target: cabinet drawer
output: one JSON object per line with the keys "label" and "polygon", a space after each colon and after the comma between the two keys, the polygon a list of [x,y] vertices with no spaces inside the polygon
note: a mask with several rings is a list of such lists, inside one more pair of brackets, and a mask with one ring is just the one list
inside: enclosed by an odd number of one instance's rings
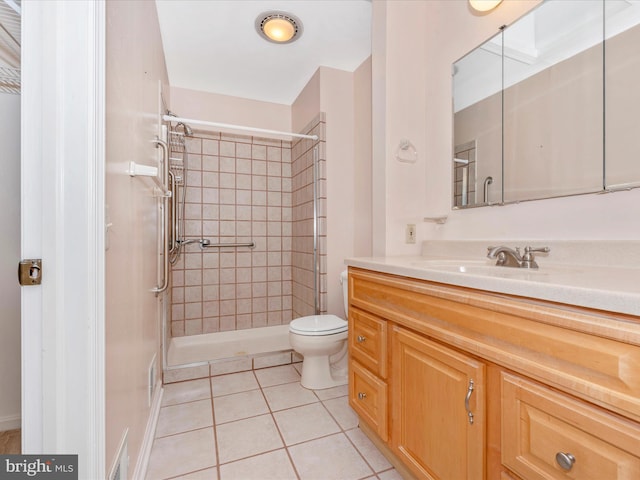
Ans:
{"label": "cabinet drawer", "polygon": [[357,362],[352,360],[349,369],[349,402],[351,406],[356,412],[379,436],[382,440],[386,441],[388,437],[387,420],[387,384],[374,375]]}
{"label": "cabinet drawer", "polygon": [[382,378],[387,378],[387,326],[386,321],[351,307],[349,314],[349,324],[350,328],[349,335],[350,354],[352,358],[358,361],[364,366],[376,375]]}
{"label": "cabinet drawer", "polygon": [[[624,480],[640,478],[640,425],[613,415],[603,410],[514,375],[502,373],[502,464],[518,475],[529,480],[539,479]],[[556,459],[557,455],[564,455],[564,459]],[[559,463],[565,463],[564,470]]]}

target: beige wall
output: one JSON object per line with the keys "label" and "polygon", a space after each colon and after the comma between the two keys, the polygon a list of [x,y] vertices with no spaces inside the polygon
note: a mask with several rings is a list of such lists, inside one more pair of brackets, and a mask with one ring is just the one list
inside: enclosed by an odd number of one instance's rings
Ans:
{"label": "beige wall", "polygon": [[291,131],[291,108],[287,105],[279,104],[186,89],[171,86],[171,111],[179,117],[229,124],[282,131]]}
{"label": "beige wall", "polygon": [[106,133],[106,189],[107,221],[113,225],[108,230],[106,260],[106,452],[107,469],[111,466],[123,433],[127,429],[131,473],[137,461],[150,410],[148,403],[148,368],[155,354],[160,365],[159,317],[160,303],[151,290],[158,282],[157,200],[153,195],[153,182],[141,177],[132,178],[126,173],[129,161],[147,165],[157,165],[160,151],[151,142],[158,133],[159,103],[159,82],[168,83],[155,6],[153,2],[113,2],[107,2],[106,93],[107,116]]}
{"label": "beige wall", "polygon": [[370,256],[372,252],[372,170],[371,162],[372,154],[372,140],[371,136],[372,128],[372,104],[371,100],[372,96],[371,83],[372,61],[370,56],[354,73],[354,101],[355,105],[354,124],[354,160],[355,164],[354,191],[355,210],[354,215],[354,256]]}
{"label": "beige wall", "polygon": [[[414,246],[404,245],[404,225],[410,218],[418,224],[418,240],[433,239],[566,239],[639,238],[640,224],[627,220],[640,214],[640,190],[604,195],[591,195],[527,202],[507,206],[451,211],[452,104],[451,99],[451,64],[495,33],[500,25],[510,23],[539,2],[522,0],[517,2],[504,2],[494,11],[486,15],[474,14],[466,1],[442,1],[414,2],[408,1],[374,2],[374,38],[381,34],[387,41],[374,40],[374,54],[381,49],[387,61],[377,63],[374,56],[374,82],[378,82],[387,73],[385,89],[374,84],[374,139],[386,135],[384,151],[374,150],[374,171],[386,172],[386,203],[374,209],[374,240],[382,234],[387,243],[375,253],[419,253],[420,241]],[[405,166],[394,163],[392,159],[398,136],[410,128],[420,140],[418,164],[409,169],[416,180],[401,170]],[[448,215],[447,224],[422,223],[423,216]],[[405,127],[407,118],[413,119],[414,125]],[[382,114],[386,115],[383,122],[379,119]],[[398,74],[403,67],[405,76]]]}
{"label": "beige wall", "polygon": [[20,257],[20,105],[20,95],[0,93],[0,142],[3,152],[3,186],[0,190],[0,224],[2,228],[0,239],[0,303],[0,431],[16,428],[20,427],[21,409],[21,368],[20,347],[21,339],[20,288],[16,276],[17,262]]}
{"label": "beige wall", "polygon": [[321,110],[321,69],[318,69],[311,78],[300,93],[290,108],[291,112],[291,127],[293,132],[298,132],[303,130]]}
{"label": "beige wall", "polygon": [[[386,253],[408,253],[414,249],[404,244],[406,223],[421,226],[422,217],[426,215],[427,193],[425,188],[428,154],[426,145],[435,139],[426,137],[426,110],[432,106],[427,105],[427,73],[431,68],[425,60],[428,31],[425,26],[429,5],[436,2],[397,1],[373,3],[373,42],[372,49],[373,107],[373,255],[382,255]],[[413,164],[398,162],[395,157],[397,147],[404,138],[416,145],[417,161]]]}
{"label": "beige wall", "polygon": [[367,60],[353,73],[321,66],[292,105],[293,129],[300,128],[308,122],[316,107],[326,114],[326,187],[327,209],[326,214],[327,242],[326,246],[327,260],[327,312],[340,316],[344,315],[341,286],[339,282],[340,272],[345,268],[343,259],[358,255],[371,255],[370,242],[371,202],[370,189],[371,167],[370,157],[371,131],[370,94],[371,90],[370,71],[370,60]]}
{"label": "beige wall", "polygon": [[356,168],[355,149],[355,87],[353,73],[321,67],[321,109],[326,115],[326,158],[327,236],[327,283],[326,287],[328,312],[343,317],[344,311],[342,296],[342,288],[339,282],[340,272],[345,269],[344,259],[354,255],[356,206],[355,191]]}

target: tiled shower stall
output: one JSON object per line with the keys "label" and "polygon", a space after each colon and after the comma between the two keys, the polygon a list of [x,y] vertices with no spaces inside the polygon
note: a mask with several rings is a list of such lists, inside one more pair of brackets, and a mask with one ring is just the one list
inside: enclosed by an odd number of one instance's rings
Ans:
{"label": "tiled shower stall", "polygon": [[[194,130],[194,135],[186,138],[186,168],[185,223],[184,238],[197,241],[184,246],[180,258],[171,266],[170,321],[172,337],[286,324],[298,317],[315,313],[315,289],[317,284],[319,312],[326,312],[326,193],[325,122],[323,114],[319,114],[302,133],[319,136],[319,141],[304,139],[292,141],[277,140],[251,136]],[[172,169],[184,178],[183,149],[178,142],[171,142]],[[256,247],[200,247],[199,239],[210,240],[211,244],[254,242]],[[317,150],[316,185],[314,190],[314,149]],[[183,185],[178,181],[177,197],[181,198]],[[317,209],[314,217],[314,191],[317,196]]]}

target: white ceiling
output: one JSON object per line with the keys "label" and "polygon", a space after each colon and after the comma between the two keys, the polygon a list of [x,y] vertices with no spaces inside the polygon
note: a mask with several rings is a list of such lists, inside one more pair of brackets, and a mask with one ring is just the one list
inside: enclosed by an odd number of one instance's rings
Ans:
{"label": "white ceiling", "polygon": [[[171,86],[289,105],[293,102],[320,65],[353,72],[371,53],[371,1],[364,0],[156,0],[166,62]],[[263,40],[256,31],[254,24],[259,14],[273,10],[286,11],[302,20],[304,31],[297,41],[287,44],[276,44]]]}

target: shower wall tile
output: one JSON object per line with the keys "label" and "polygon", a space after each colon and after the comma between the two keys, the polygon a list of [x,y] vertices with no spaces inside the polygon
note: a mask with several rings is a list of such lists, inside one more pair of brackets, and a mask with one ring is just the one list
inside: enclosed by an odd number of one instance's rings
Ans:
{"label": "shower wall tile", "polygon": [[[293,232],[291,142],[240,135],[214,134],[197,131],[187,142],[185,210],[185,234],[188,239],[207,238],[213,243],[255,242],[255,248],[210,248],[202,250],[197,243],[184,246],[179,260],[172,265],[172,336],[178,336],[277,325],[292,319],[292,240],[283,236]],[[184,153],[172,151],[171,156],[180,159]],[[176,165],[183,167],[184,162],[176,161]],[[176,195],[183,194],[181,185]]]}
{"label": "shower wall tile", "polygon": [[[314,289],[317,282],[319,286],[319,296],[318,300],[320,313],[326,312],[326,288],[322,287],[324,278],[326,278],[326,262],[320,261],[326,251],[321,248],[327,244],[322,240],[326,238],[326,196],[321,188],[318,188],[317,222],[318,232],[318,262],[320,269],[314,278],[314,268],[313,241],[314,235],[313,146],[317,142],[318,151],[318,187],[326,181],[326,163],[324,135],[325,129],[324,116],[321,112],[302,132],[318,135],[321,140],[316,142],[306,139],[296,141],[291,150],[291,175],[283,184],[283,188],[291,189],[290,212],[291,222],[286,223],[288,230],[283,238],[289,238],[291,242],[291,257],[286,259],[291,278],[291,304],[293,318],[315,313],[315,300]],[[288,219],[289,214],[285,213],[284,219]]]}

